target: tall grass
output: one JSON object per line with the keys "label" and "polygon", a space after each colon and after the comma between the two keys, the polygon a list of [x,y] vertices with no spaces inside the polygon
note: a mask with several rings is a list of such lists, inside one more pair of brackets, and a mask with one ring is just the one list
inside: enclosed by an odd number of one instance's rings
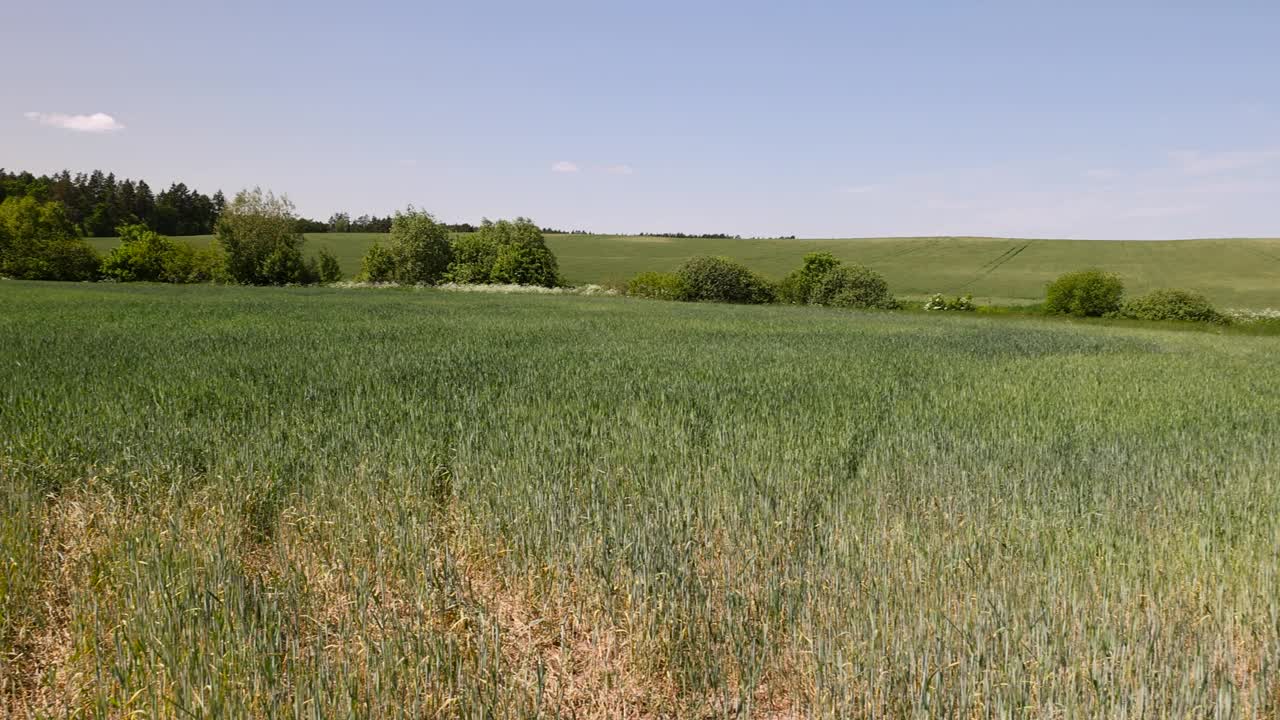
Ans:
{"label": "tall grass", "polygon": [[0,653],[0,696],[14,715],[25,715],[591,717],[1270,717],[1280,712],[1280,340],[1021,321],[662,303],[581,297],[358,290],[72,286],[0,283]]}

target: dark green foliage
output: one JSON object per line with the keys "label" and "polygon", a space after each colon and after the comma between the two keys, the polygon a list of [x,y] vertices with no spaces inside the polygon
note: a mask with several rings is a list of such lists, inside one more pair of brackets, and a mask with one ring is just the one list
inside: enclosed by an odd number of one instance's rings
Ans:
{"label": "dark green foliage", "polygon": [[497,249],[492,237],[475,233],[456,237],[452,242],[453,259],[447,274],[449,280],[459,283],[481,284],[490,282],[494,260],[496,259]]}
{"label": "dark green foliage", "polygon": [[228,273],[235,282],[250,285],[277,285],[312,282],[316,273],[304,260],[301,248],[305,237],[297,231],[292,203],[284,196],[277,197],[272,193],[256,188],[251,191],[241,191],[224,210],[217,224],[216,240],[226,253]]}
{"label": "dark green foliage", "polygon": [[664,300],[681,300],[684,294],[684,286],[680,276],[675,273],[645,272],[639,274],[629,281],[626,290],[626,294],[632,296]]}
{"label": "dark green foliage", "polygon": [[807,304],[811,302],[810,297],[815,285],[822,276],[839,266],[842,262],[829,252],[816,252],[804,255],[802,267],[787,275],[778,286],[778,298],[780,302],[792,304]]}
{"label": "dark green foliage", "polygon": [[66,170],[50,176],[36,176],[30,173],[10,173],[0,170],[0,198],[29,196],[39,201],[52,201],[62,204],[67,217],[80,234],[95,237],[110,236],[118,225],[143,223],[167,235],[201,235],[211,233],[225,202],[221,191],[208,196],[177,182],[155,196],[145,181],[118,180],[114,174],[100,171],[72,174]]}
{"label": "dark green foliage", "polygon": [[91,280],[96,278],[100,262],[96,252],[78,236],[76,228],[66,216],[63,206],[55,202],[40,202],[31,196],[6,198],[0,205],[0,276],[22,279],[55,280]]}
{"label": "dark green foliage", "polygon": [[317,270],[319,282],[326,283],[331,283],[341,281],[343,277],[342,271],[337,258],[327,247],[320,249],[318,266]]}
{"label": "dark green foliage", "polygon": [[1079,317],[1099,317],[1120,311],[1125,286],[1118,276],[1095,269],[1065,273],[1049,285],[1046,292],[1045,311],[1051,314],[1067,314]]}
{"label": "dark green foliage", "polygon": [[442,279],[452,259],[452,252],[448,230],[428,213],[416,210],[411,206],[404,212],[397,212],[392,223],[390,233],[391,246],[390,250],[395,266],[392,279],[405,284],[435,284]]}
{"label": "dark green foliage", "polygon": [[1193,292],[1171,289],[1161,289],[1124,303],[1122,314],[1127,317],[1141,320],[1202,322],[1220,324],[1227,324],[1229,319],[1217,311],[1204,296]]}
{"label": "dark green foliage", "polygon": [[832,269],[819,277],[814,283],[809,296],[810,304],[847,308],[870,309],[897,309],[898,303],[890,293],[886,280],[877,273],[861,265],[842,265]]}
{"label": "dark green foliage", "polygon": [[778,297],[781,302],[793,304],[809,304],[851,308],[893,309],[899,306],[889,291],[886,281],[877,273],[861,265],[844,266],[832,253],[818,252],[805,255],[802,267],[792,272],[779,284]]}
{"label": "dark green foliage", "polygon": [[527,218],[518,218],[513,221],[492,221],[485,219],[476,234],[459,237],[452,245],[452,261],[447,272],[447,279],[459,283],[506,283],[554,287],[560,284],[558,265],[555,256],[547,246],[540,228]]}
{"label": "dark green foliage", "polygon": [[775,293],[769,282],[743,265],[724,257],[696,257],[685,262],[676,272],[682,285],[682,300],[697,302],[713,302],[759,304],[772,302]]}
{"label": "dark green foliage", "polygon": [[559,284],[558,270],[555,257],[542,241],[539,231],[537,243],[512,242],[499,245],[494,262],[491,278],[493,283],[528,285],[554,287]]}

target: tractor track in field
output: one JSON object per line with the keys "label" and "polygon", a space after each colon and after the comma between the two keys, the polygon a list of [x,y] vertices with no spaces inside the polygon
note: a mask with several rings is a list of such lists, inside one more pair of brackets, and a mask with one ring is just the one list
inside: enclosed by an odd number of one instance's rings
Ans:
{"label": "tractor track in field", "polygon": [[1031,242],[1027,242],[1008,250],[981,266],[981,271],[974,277],[954,289],[955,292],[962,290],[987,277],[1003,265],[1011,261],[1030,246]]}
{"label": "tractor track in field", "polygon": [[887,254],[870,259],[869,262],[877,263],[882,261],[901,257],[907,255],[927,250],[936,246],[942,242],[941,238],[918,242],[907,248],[895,250]]}

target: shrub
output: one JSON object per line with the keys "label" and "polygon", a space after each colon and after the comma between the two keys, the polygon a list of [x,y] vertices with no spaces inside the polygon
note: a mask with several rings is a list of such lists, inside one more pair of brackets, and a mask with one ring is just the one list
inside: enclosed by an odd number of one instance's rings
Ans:
{"label": "shrub", "polygon": [[695,257],[683,264],[676,272],[682,286],[681,300],[700,302],[719,302],[756,304],[772,302],[774,296],[773,289],[768,281],[744,266],[725,257]]}
{"label": "shrub", "polygon": [[452,251],[448,230],[428,213],[416,210],[411,206],[405,211],[395,213],[390,232],[390,253],[395,266],[392,279],[405,284],[435,284],[442,279],[452,260]]}
{"label": "shrub", "polygon": [[485,284],[490,282],[494,261],[498,250],[491,236],[483,236],[478,233],[469,233],[455,238],[452,243],[453,259],[446,274],[450,281],[463,284]]}
{"label": "shrub", "polygon": [[343,278],[343,274],[339,263],[335,255],[327,248],[321,248],[319,252],[319,261],[317,270],[319,282],[326,283],[340,282]]}
{"label": "shrub", "polygon": [[91,280],[96,278],[100,267],[100,260],[97,254],[78,234],[74,225],[66,216],[63,204],[56,202],[40,202],[30,196],[6,198],[0,205],[0,275],[20,279],[45,280]]}
{"label": "shrub", "polygon": [[646,272],[639,274],[629,281],[625,293],[632,296],[663,300],[681,300],[684,294],[684,287],[680,276],[674,273]]}
{"label": "shrub", "polygon": [[1135,319],[1157,321],[1168,320],[1225,324],[1229,322],[1228,318],[1216,310],[1204,296],[1193,292],[1170,289],[1160,289],[1125,303],[1121,312],[1124,316]]}
{"label": "shrub", "polygon": [[446,278],[455,283],[505,283],[554,287],[560,284],[557,261],[545,242],[541,230],[531,221],[525,218],[518,218],[513,221],[491,221],[486,219],[476,233],[459,237],[452,245],[453,259]]}
{"label": "shrub", "polygon": [[215,245],[202,248],[197,248],[189,243],[181,241],[174,241],[174,249],[164,260],[161,281],[173,283],[214,283],[229,282],[230,278],[226,270],[226,255]]}
{"label": "shrub", "polygon": [[511,243],[498,246],[491,276],[491,282],[498,283],[554,287],[560,284],[557,264],[554,256],[544,244],[540,246],[521,243]]}
{"label": "shrub", "polygon": [[971,295],[959,296],[952,300],[947,300],[941,293],[936,293],[924,304],[923,308],[927,311],[964,311],[971,312],[977,309],[974,303]]}
{"label": "shrub", "polygon": [[868,309],[896,309],[898,304],[895,298],[891,295],[886,281],[877,273],[861,265],[839,265],[820,276],[813,284],[809,297],[809,303],[834,307]]}
{"label": "shrub", "polygon": [[1116,275],[1093,269],[1064,274],[1049,285],[1046,294],[1045,311],[1052,314],[1068,314],[1079,317],[1099,317],[1120,311],[1124,289],[1123,283]]}
{"label": "shrub", "polygon": [[778,287],[777,294],[780,302],[795,304],[809,304],[814,287],[823,276],[840,266],[841,261],[827,251],[805,254],[802,267],[792,272],[782,280]]}
{"label": "shrub", "polygon": [[293,206],[286,196],[280,196],[255,188],[239,192],[223,210],[216,225],[216,240],[227,255],[227,271],[235,282],[254,285],[276,285],[315,281],[315,268],[304,261],[301,248],[305,238],[298,230]]}
{"label": "shrub", "polygon": [[378,242],[374,242],[366,252],[362,259],[361,270],[357,279],[364,282],[392,282],[396,265],[393,253],[385,246]]}
{"label": "shrub", "polygon": [[117,227],[116,232],[121,242],[102,260],[102,275],[123,282],[143,281],[147,282],[170,281],[167,277],[166,264],[173,265],[175,256],[179,251],[174,241],[153,231],[141,224],[130,224]]}

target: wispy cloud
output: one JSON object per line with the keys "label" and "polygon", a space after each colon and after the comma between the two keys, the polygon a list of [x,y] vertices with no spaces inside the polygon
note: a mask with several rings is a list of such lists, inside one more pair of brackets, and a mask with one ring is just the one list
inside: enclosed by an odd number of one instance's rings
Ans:
{"label": "wispy cloud", "polygon": [[551,167],[552,172],[561,173],[574,173],[579,172],[579,166],[573,162],[563,160],[553,164]]}
{"label": "wispy cloud", "polygon": [[845,194],[864,194],[876,191],[880,187],[876,185],[851,185],[838,188],[838,192]]}
{"label": "wispy cloud", "polygon": [[630,175],[634,173],[634,169],[630,165],[624,164],[614,164],[616,165],[611,165],[604,168],[607,173],[618,175]]}
{"label": "wispy cloud", "polygon": [[101,133],[112,132],[121,130],[126,127],[113,117],[105,113],[81,114],[76,115],[60,113],[26,112],[26,118],[44,125],[80,132]]}

